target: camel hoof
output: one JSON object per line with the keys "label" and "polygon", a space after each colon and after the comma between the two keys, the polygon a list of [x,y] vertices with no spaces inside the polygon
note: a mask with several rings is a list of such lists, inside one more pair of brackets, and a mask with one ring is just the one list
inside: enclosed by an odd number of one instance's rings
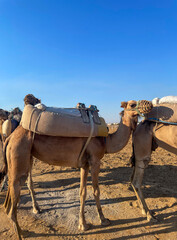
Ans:
{"label": "camel hoof", "polygon": [[33,213],[36,214],[40,214],[41,212],[40,208],[38,206],[34,208],[33,206]]}
{"label": "camel hoof", "polygon": [[142,214],[146,216],[147,215],[145,210],[143,208],[142,210]]}
{"label": "camel hoof", "polygon": [[36,214],[40,214],[41,213],[40,209],[33,209],[33,213]]}
{"label": "camel hoof", "polygon": [[158,221],[158,219],[150,213],[148,214],[147,215],[147,221],[153,223],[157,223]]}
{"label": "camel hoof", "polygon": [[127,188],[129,191],[134,192],[133,188],[131,184],[129,184]]}
{"label": "camel hoof", "polygon": [[110,220],[106,218],[103,220],[101,220],[101,225],[103,226],[107,226],[111,224]]}
{"label": "camel hoof", "polygon": [[78,230],[79,229],[81,231],[88,231],[86,230],[90,229],[90,224],[79,224]]}
{"label": "camel hoof", "polygon": [[30,233],[28,230],[22,230],[21,233],[22,237],[25,238],[29,237]]}

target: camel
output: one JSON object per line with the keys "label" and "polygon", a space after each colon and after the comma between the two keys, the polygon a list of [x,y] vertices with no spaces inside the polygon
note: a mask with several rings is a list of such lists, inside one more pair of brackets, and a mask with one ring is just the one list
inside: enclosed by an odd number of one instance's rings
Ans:
{"label": "camel", "polygon": [[7,214],[13,223],[18,239],[21,239],[20,228],[17,221],[17,205],[19,198],[21,188],[25,182],[31,169],[33,161],[33,156],[42,161],[52,165],[74,167],[80,167],[80,209],[79,224],[78,229],[84,231],[90,227],[86,222],[84,213],[84,209],[87,189],[86,191],[87,176],[89,171],[89,167],[91,167],[91,175],[92,179],[93,193],[96,203],[97,209],[101,224],[105,226],[110,224],[110,221],[103,214],[100,202],[100,193],[98,181],[98,177],[100,168],[100,161],[106,153],[114,153],[119,151],[125,147],[129,139],[132,132],[136,127],[139,113],[136,108],[137,102],[132,100],[127,102],[122,102],[121,107],[125,108],[124,109],[121,114],[121,121],[118,129],[115,133],[107,135],[109,137],[92,137],[82,157],[78,166],[78,159],[81,151],[87,139],[82,137],[57,137],[35,134],[19,126],[6,140],[4,148],[4,167],[1,172],[0,176],[7,171],[7,165],[8,167],[9,184],[4,206]]}
{"label": "camel", "polygon": [[[10,112],[9,112],[2,110],[0,115],[2,119],[1,121],[2,125],[1,123],[0,133],[2,140],[0,143],[0,151],[3,152],[2,149],[2,147],[7,137],[9,137],[12,132],[17,128],[20,122],[22,114],[21,110],[17,107]],[[32,200],[33,212],[34,214],[40,213],[40,210],[37,202],[35,197],[35,193],[33,189],[33,183],[32,179],[31,168],[28,175],[27,184],[28,188],[31,195]],[[29,94],[25,96],[24,101],[24,105],[30,104],[34,106],[35,105],[40,103],[42,101],[41,100],[36,98],[31,94]],[[4,175],[4,178],[0,188],[0,191],[1,193],[8,179],[7,175],[8,174]]]}
{"label": "camel", "polygon": [[[5,140],[14,130],[19,124],[21,117],[22,113],[19,108],[15,108],[10,112],[6,111],[2,109],[0,109],[0,144],[0,160],[3,156],[3,144]],[[4,187],[4,186],[7,181],[7,175],[6,177],[5,175],[4,180],[0,188],[0,193]],[[2,161],[1,159],[0,161]]]}
{"label": "camel", "polygon": [[149,209],[145,201],[141,187],[145,168],[147,168],[149,163],[151,159],[151,154],[158,146],[172,153],[177,154],[177,125],[171,125],[166,123],[149,121],[150,120],[145,120],[140,123],[133,134],[133,154],[131,158],[133,166],[133,173],[131,177],[131,184],[133,188],[139,203],[139,205],[142,211],[143,215],[146,215],[148,221],[155,222],[158,220],[154,215]]}

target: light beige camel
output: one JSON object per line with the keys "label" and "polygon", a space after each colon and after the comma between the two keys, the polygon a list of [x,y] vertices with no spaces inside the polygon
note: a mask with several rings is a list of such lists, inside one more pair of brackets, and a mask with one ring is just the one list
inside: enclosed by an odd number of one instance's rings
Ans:
{"label": "light beige camel", "polygon": [[32,166],[33,156],[49,164],[62,166],[77,167],[81,167],[80,194],[80,206],[79,229],[82,230],[87,230],[89,226],[86,223],[84,212],[85,201],[86,197],[86,187],[88,171],[90,165],[92,179],[93,191],[100,220],[102,225],[107,225],[111,222],[104,217],[100,203],[100,192],[98,182],[98,176],[100,168],[100,161],[105,153],[114,153],[120,151],[127,143],[130,137],[132,131],[136,127],[138,115],[137,109],[135,109],[137,102],[130,100],[132,101],[122,103],[123,110],[121,120],[118,130],[114,133],[107,136],[109,137],[96,137],[92,138],[82,158],[79,166],[77,165],[79,155],[87,139],[86,138],[72,137],[55,137],[35,134],[34,141],[33,140],[33,133],[24,129],[20,126],[14,131],[6,141],[4,151],[6,156],[4,169],[1,174],[6,171],[8,166],[9,185],[6,199],[4,204],[6,212],[13,223],[16,232],[19,239],[21,239],[19,226],[17,220],[17,205],[20,194],[21,187],[26,180]]}
{"label": "light beige camel", "polygon": [[131,178],[131,182],[139,203],[141,210],[142,208],[142,213],[146,215],[148,221],[157,221],[156,217],[152,213],[149,209],[144,199],[143,193],[141,189],[144,173],[145,168],[147,167],[150,161],[152,151],[156,149],[158,146],[172,153],[177,154],[177,126],[158,123],[157,124],[151,121],[147,121],[142,122],[137,126],[136,130],[133,135],[133,153],[132,160],[134,167],[133,173]]}

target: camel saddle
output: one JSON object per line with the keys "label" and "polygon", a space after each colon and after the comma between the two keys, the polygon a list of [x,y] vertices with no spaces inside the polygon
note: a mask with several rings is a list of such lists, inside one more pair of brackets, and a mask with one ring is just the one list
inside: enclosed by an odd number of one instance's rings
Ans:
{"label": "camel saddle", "polygon": [[168,122],[177,123],[177,103],[161,103],[161,104],[154,106],[151,111],[147,114],[145,114],[145,119],[156,119],[162,121],[166,121],[168,124]]}
{"label": "camel saddle", "polygon": [[[98,111],[96,107],[92,105],[87,109],[84,104],[79,103],[76,108],[56,108],[52,107],[38,108],[29,104],[24,107],[24,110],[22,115],[21,124],[23,128],[42,135],[56,136],[69,137],[89,137],[91,130],[91,124],[93,128],[92,137],[101,136],[106,137],[108,134],[108,129],[104,119],[98,116]],[[91,120],[93,124],[90,123],[90,117],[91,115]],[[88,114],[89,110],[91,112]]]}

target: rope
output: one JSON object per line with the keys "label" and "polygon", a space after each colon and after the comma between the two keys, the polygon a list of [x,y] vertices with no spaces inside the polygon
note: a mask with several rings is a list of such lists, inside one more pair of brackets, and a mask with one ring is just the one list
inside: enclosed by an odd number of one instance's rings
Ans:
{"label": "rope", "polygon": [[77,162],[78,162],[77,166],[79,166],[79,164],[87,147],[92,137],[94,129],[94,125],[93,120],[91,113],[92,112],[88,110],[89,117],[91,126],[90,134],[82,150],[80,154]]}
{"label": "rope", "polygon": [[150,118],[146,119],[146,120],[155,122],[160,123],[171,125],[177,125],[177,123],[175,122],[169,122],[165,121],[155,118]]}
{"label": "rope", "polygon": [[[35,126],[32,138],[32,144],[33,144],[36,131],[38,125],[41,115],[45,110],[46,109],[42,110],[39,114],[35,123]],[[31,122],[30,120],[30,124],[31,126]],[[33,111],[32,113],[34,113]]]}
{"label": "rope", "polygon": [[43,111],[42,110],[39,114],[35,124],[35,126],[33,134],[32,142],[34,142],[34,138],[38,124],[40,118]]}

